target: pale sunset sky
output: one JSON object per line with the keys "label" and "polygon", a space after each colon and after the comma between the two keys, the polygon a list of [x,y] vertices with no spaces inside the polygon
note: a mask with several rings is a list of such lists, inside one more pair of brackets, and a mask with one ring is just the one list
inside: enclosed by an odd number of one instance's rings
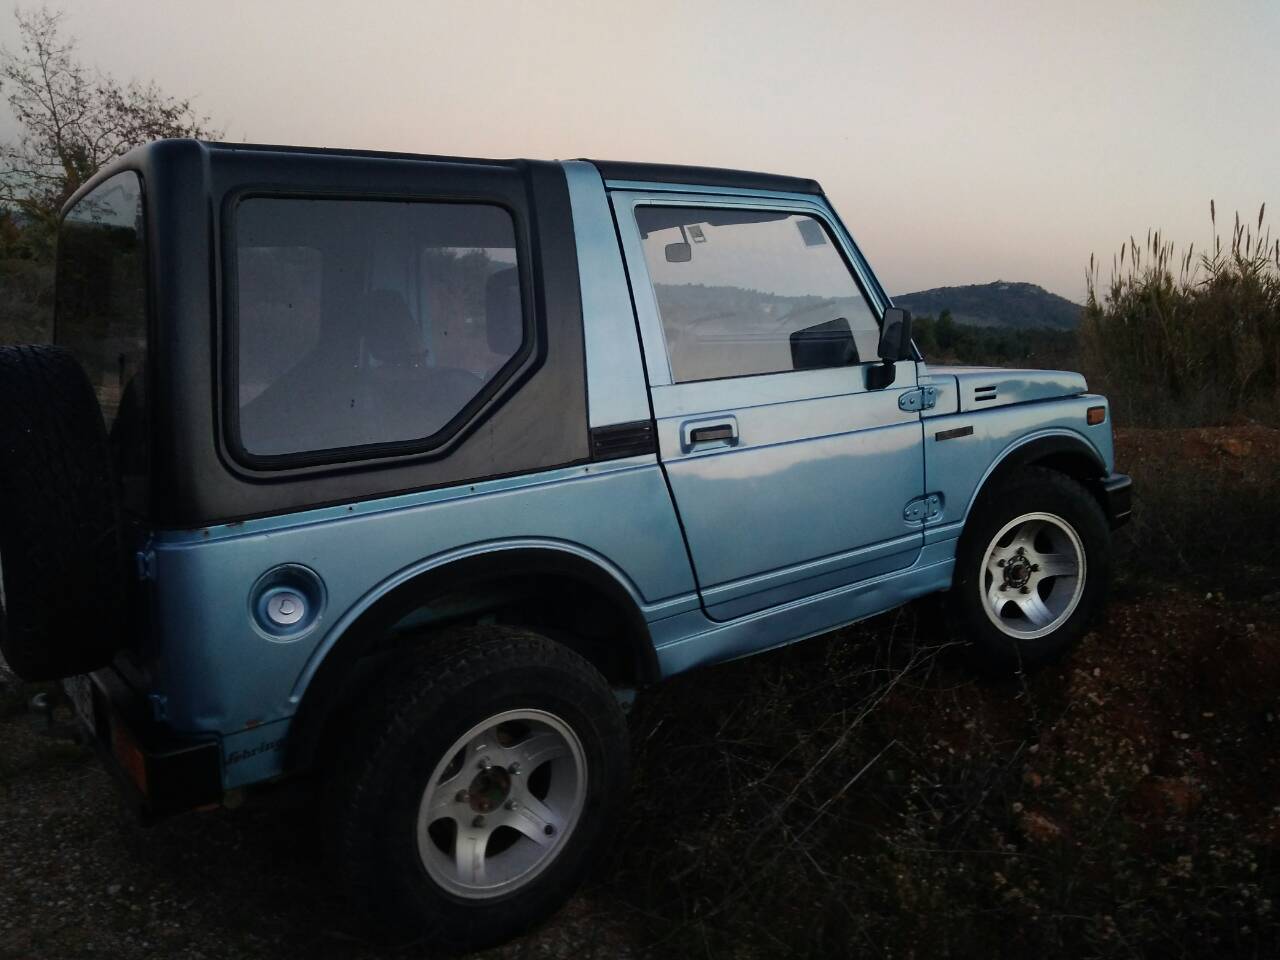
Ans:
{"label": "pale sunset sky", "polygon": [[[1253,219],[1264,200],[1280,206],[1280,2],[919,2],[504,2],[441,3],[434,0],[368,0],[364,2],[63,0],[65,32],[78,36],[81,60],[119,78],[153,79],[172,95],[192,96],[228,139],[494,157],[631,159],[737,167],[815,177],[821,182],[891,293],[998,279],[1030,281],[1080,301],[1090,252],[1109,260],[1122,240],[1157,226],[1182,244],[1209,240],[1208,204]],[[16,47],[12,1],[0,0],[0,44]],[[7,108],[0,107],[0,138],[15,134]]]}

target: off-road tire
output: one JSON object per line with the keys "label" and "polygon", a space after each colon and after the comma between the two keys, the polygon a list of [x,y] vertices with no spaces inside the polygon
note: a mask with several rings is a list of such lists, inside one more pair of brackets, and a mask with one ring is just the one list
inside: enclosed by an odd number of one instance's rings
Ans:
{"label": "off-road tire", "polygon": [[52,680],[105,666],[119,646],[125,577],[118,504],[103,420],[96,396],[83,370],[69,352],[53,346],[0,346],[0,601],[0,651],[14,672],[27,681]]}
{"label": "off-road tire", "polygon": [[[1041,666],[1062,656],[1083,637],[1105,606],[1110,587],[1112,560],[1110,529],[1102,509],[1092,494],[1078,481],[1058,471],[1037,467],[1022,467],[1001,479],[982,495],[974,507],[958,544],[954,582],[947,598],[953,632],[968,642],[969,659],[979,670],[1004,675]],[[1042,512],[1061,518],[1077,533],[1085,555],[1083,590],[1072,612],[1048,634],[1032,639],[1016,639],[995,626],[985,607],[983,580],[988,546],[1004,526],[1020,516]]]}
{"label": "off-road tire", "polygon": [[[372,922],[378,935],[393,942],[420,941],[450,951],[471,950],[502,942],[545,919],[564,903],[596,860],[613,831],[624,796],[628,772],[628,742],[624,714],[606,681],[587,661],[561,644],[527,631],[493,626],[465,628],[423,648],[405,651],[397,664],[365,693],[348,735],[332,759],[327,788],[333,865],[356,908]],[[437,765],[465,731],[504,710],[546,710],[565,721],[581,741],[587,764],[585,805],[575,828],[553,860],[524,886],[504,895],[479,900],[460,897],[432,879],[419,855],[416,827],[419,803]]]}

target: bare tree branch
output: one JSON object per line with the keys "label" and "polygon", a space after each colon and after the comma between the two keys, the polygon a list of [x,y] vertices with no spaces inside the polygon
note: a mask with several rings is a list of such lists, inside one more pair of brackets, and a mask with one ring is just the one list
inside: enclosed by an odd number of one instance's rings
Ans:
{"label": "bare tree branch", "polygon": [[218,138],[221,132],[209,126],[209,118],[197,112],[190,100],[167,96],[153,82],[124,84],[85,66],[76,59],[76,40],[61,33],[62,13],[43,7],[34,11],[15,10],[19,39],[18,51],[0,47],[0,85],[20,131],[16,142],[0,143],[0,208],[18,212],[33,225],[53,229],[63,203],[102,166],[141,143],[172,137]]}

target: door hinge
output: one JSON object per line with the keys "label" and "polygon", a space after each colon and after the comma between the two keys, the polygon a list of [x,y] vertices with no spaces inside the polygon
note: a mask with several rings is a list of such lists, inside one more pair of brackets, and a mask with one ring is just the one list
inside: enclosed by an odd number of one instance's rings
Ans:
{"label": "door hinge", "polygon": [[943,498],[941,494],[935,493],[911,500],[904,509],[904,519],[910,522],[919,522],[931,520],[940,515],[942,511]]}
{"label": "door hinge", "polygon": [[937,400],[937,388],[933,386],[924,386],[903,392],[899,397],[898,404],[901,410],[911,412],[927,410],[935,407]]}

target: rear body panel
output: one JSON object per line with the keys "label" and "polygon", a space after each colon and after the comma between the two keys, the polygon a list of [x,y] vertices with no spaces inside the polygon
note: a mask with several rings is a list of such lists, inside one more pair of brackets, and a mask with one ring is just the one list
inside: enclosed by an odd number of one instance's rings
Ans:
{"label": "rear body panel", "polygon": [[[282,722],[294,715],[319,664],[361,613],[409,578],[471,555],[533,546],[582,555],[615,578],[649,619],[697,606],[696,593],[669,495],[653,456],[479,483],[197,530],[163,533],[153,544],[160,630],[147,665],[155,691],[164,697],[168,722],[178,732],[218,731],[223,734],[228,787],[282,771],[284,744],[246,755],[262,743],[282,741]],[[299,564],[314,572],[325,586],[324,606],[312,630],[285,642],[264,634],[253,618],[249,596],[262,573],[285,564]]]}

